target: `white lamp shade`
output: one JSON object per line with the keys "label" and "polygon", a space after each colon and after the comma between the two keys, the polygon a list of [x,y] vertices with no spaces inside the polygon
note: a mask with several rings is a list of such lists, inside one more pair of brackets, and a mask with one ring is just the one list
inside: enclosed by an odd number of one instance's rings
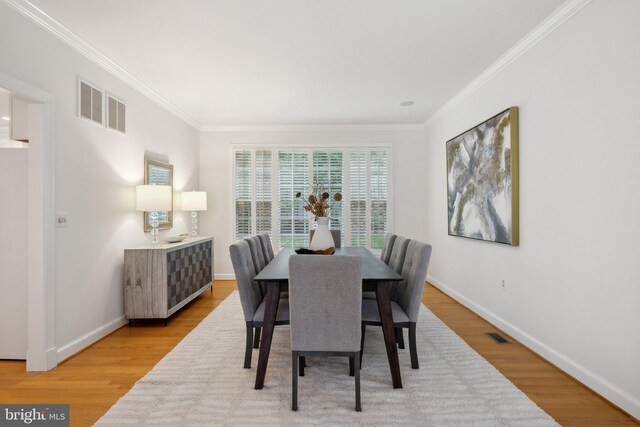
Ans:
{"label": "white lamp shade", "polygon": [[171,202],[172,200],[172,187],[165,185],[138,185],[136,188],[136,207],[138,211],[168,211],[172,210]]}
{"label": "white lamp shade", "polygon": [[206,192],[202,191],[192,191],[190,192],[183,192],[181,196],[181,206],[183,211],[207,211],[207,196]]}

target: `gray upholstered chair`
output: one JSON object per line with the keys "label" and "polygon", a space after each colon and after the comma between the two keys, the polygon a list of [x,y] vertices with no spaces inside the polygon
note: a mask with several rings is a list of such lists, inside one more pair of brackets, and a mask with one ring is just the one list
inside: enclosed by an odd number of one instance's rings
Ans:
{"label": "gray upholstered chair", "polygon": [[[337,229],[331,229],[330,231],[334,240],[335,248],[337,248],[341,247],[341,230]],[[309,242],[311,242],[315,233],[315,229],[311,229],[309,235]]]}
{"label": "gray upholstered chair", "polygon": [[[389,264],[389,260],[391,256],[391,252],[393,248],[393,244],[397,236],[397,235],[390,233],[386,233],[384,243],[381,252],[380,258],[385,264]],[[372,292],[363,292],[363,299],[369,299],[376,300],[376,293],[371,291]]]}
{"label": "gray upholstered chair", "polygon": [[[391,301],[393,319],[395,328],[408,328],[411,359],[411,365],[414,370],[419,368],[416,343],[416,326],[432,249],[431,245],[426,244],[415,240],[411,240],[407,251],[408,255],[403,265],[401,274],[404,280],[399,286],[395,301]],[[373,300],[362,300],[362,347],[364,343],[364,338],[367,325],[381,326],[377,303]]]}
{"label": "gray upholstered chair", "polygon": [[394,241],[389,260],[387,264],[399,274],[401,274],[406,254],[407,248],[410,240],[401,236],[397,236]]}
{"label": "gray upholstered chair", "polygon": [[251,236],[244,239],[248,242],[250,248],[252,260],[254,267],[255,273],[257,274],[266,266],[267,262],[265,259],[264,254],[262,248],[262,244],[258,236]]}
{"label": "gray upholstered chair", "polygon": [[263,233],[258,235],[259,238],[262,245],[262,248],[266,263],[268,264],[274,257],[274,253],[270,238],[269,233]]}
{"label": "gray upholstered chair", "polygon": [[390,233],[386,233],[384,243],[381,252],[380,258],[384,263],[388,265],[393,247],[393,245],[397,237],[397,235]]}
{"label": "gray upholstered chair", "polygon": [[[244,368],[251,368],[252,346],[252,341],[254,341],[254,327],[256,330],[256,337],[259,336],[264,318],[265,305],[263,301],[259,287],[253,279],[256,275],[252,260],[251,251],[247,239],[234,244],[229,248],[239,293],[246,324],[246,343],[244,363]],[[285,325],[289,324],[289,307],[288,300],[281,300],[279,303],[275,325]]]}
{"label": "gray upholstered chair", "polygon": [[304,357],[309,355],[349,356],[350,374],[355,376],[356,411],[361,411],[359,364],[360,360],[362,270],[362,260],[356,256],[332,256],[292,255],[289,261],[289,297],[291,321],[290,325],[292,357],[292,410],[297,410],[297,402],[298,370],[304,376]]}
{"label": "gray upholstered chair", "polygon": [[[265,259],[264,254],[262,248],[261,239],[257,236],[251,236],[244,239],[249,245],[250,249],[251,259],[254,269],[256,275],[266,266],[267,262]],[[266,284],[262,283],[259,286],[262,297],[266,296]],[[256,344],[255,348],[257,348],[258,341],[256,339]]]}

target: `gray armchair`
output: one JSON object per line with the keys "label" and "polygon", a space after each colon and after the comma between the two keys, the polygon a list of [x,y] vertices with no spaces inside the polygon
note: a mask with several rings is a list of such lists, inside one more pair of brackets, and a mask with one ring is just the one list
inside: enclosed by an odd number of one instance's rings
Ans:
{"label": "gray armchair", "polygon": [[[251,251],[248,241],[244,240],[230,246],[230,253],[246,324],[246,343],[244,363],[244,368],[251,368],[251,362],[252,352],[254,337],[254,327],[256,331],[256,342],[260,334],[260,330],[264,319],[264,311],[265,307],[259,287],[253,280],[256,274],[251,255]],[[280,300],[278,308],[275,325],[285,325],[289,324],[289,305],[288,300]]]}
{"label": "gray armchair", "polygon": [[350,374],[355,376],[356,411],[361,411],[360,380],[361,299],[362,285],[362,262],[358,256],[332,256],[292,255],[289,261],[289,298],[291,321],[290,325],[292,357],[292,410],[297,410],[298,371],[304,376],[304,356],[311,355],[348,356],[350,363]]}
{"label": "gray armchair", "polygon": [[[341,230],[337,229],[331,229],[330,231],[334,240],[335,248],[337,248],[341,247]],[[312,240],[315,233],[315,229],[311,229],[309,233],[309,243]]]}
{"label": "gray armchair", "polygon": [[[432,246],[412,239],[408,244],[407,254],[401,271],[404,281],[398,285],[395,300],[391,302],[393,319],[396,330],[396,335],[401,334],[403,328],[409,328],[409,340],[412,369],[419,369],[416,342],[416,326],[432,249]],[[381,326],[377,304],[376,300],[362,300],[362,348],[364,344],[365,331],[367,325]]]}

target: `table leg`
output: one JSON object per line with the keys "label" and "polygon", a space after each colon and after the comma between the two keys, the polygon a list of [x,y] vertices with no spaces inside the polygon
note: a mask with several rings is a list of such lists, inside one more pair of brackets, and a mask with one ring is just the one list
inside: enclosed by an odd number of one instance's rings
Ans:
{"label": "table leg", "polygon": [[391,307],[390,294],[390,282],[379,282],[376,287],[376,294],[378,306],[383,332],[388,359],[394,389],[398,388],[402,388],[402,383],[396,344],[396,340]]}
{"label": "table leg", "polygon": [[259,357],[256,374],[255,389],[261,389],[263,388],[271,345],[278,306],[280,294],[279,285],[269,284],[267,290],[265,297],[265,310],[262,328],[262,334],[260,344]]}

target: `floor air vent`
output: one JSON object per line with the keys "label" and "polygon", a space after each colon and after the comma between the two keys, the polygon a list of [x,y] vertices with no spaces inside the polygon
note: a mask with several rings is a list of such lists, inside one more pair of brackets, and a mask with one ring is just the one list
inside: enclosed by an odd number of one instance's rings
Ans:
{"label": "floor air vent", "polygon": [[493,339],[496,343],[501,344],[506,344],[511,343],[501,335],[498,333],[492,332],[494,333],[486,333],[489,337]]}

